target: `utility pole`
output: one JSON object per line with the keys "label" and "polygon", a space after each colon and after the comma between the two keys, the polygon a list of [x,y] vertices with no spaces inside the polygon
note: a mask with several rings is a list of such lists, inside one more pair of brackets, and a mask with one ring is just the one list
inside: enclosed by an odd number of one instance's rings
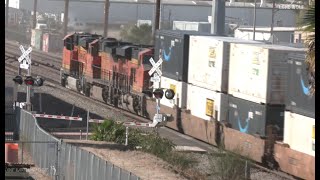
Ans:
{"label": "utility pole", "polygon": [[225,33],[224,26],[225,28],[225,0],[212,0],[212,11],[211,18],[212,16],[211,25],[211,34],[220,35],[224,35]]}
{"label": "utility pole", "polygon": [[254,14],[253,27],[253,40],[255,40],[256,25],[256,0],[254,2]]}
{"label": "utility pole", "polygon": [[155,13],[154,25],[153,27],[152,36],[154,39],[154,43],[155,41],[155,34],[156,30],[158,30],[160,26],[160,7],[161,9],[160,4],[161,4],[160,0],[156,0]]}
{"label": "utility pole", "polygon": [[5,26],[7,27],[8,26],[9,12],[9,0],[6,0],[6,7],[5,14],[6,12],[5,16],[6,20],[5,18]]}
{"label": "utility pole", "polygon": [[272,15],[272,20],[271,25],[270,36],[272,43],[271,41],[272,45],[274,43],[273,30],[274,26],[274,22],[275,8],[275,0],[273,0]]}
{"label": "utility pole", "polygon": [[67,27],[68,23],[68,14],[69,4],[69,0],[65,0],[65,4],[64,17],[64,27],[63,32],[64,36],[66,36],[68,31]]}
{"label": "utility pole", "polygon": [[104,37],[107,37],[108,31],[108,21],[109,11],[109,7],[110,5],[109,0],[105,0],[104,13]]}
{"label": "utility pole", "polygon": [[36,27],[37,21],[37,15],[36,17],[37,9],[37,1],[39,0],[34,0],[33,16],[33,29],[37,28]]}

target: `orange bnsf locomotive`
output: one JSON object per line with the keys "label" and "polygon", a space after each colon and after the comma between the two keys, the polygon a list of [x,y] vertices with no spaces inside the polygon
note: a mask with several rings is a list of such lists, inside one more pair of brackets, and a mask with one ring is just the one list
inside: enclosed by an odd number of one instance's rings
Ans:
{"label": "orange bnsf locomotive", "polygon": [[146,98],[142,91],[149,88],[152,84],[149,84],[150,77],[148,72],[151,68],[149,60],[154,54],[154,48],[150,46],[138,45],[126,42],[122,42],[112,38],[104,38],[99,35],[84,33],[75,33],[66,36],[64,39],[64,44],[62,66],[60,73],[61,81],[61,85],[90,97],[103,101],[108,104],[133,112],[141,116],[148,117],[146,110]]}

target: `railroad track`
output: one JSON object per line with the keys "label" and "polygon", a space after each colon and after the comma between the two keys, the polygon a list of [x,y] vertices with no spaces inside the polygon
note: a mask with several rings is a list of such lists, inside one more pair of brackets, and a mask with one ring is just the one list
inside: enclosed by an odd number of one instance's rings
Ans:
{"label": "railroad track", "polygon": [[[31,75],[34,76],[41,76],[45,78],[46,82],[54,85],[55,87],[79,97],[85,101],[89,101],[89,102],[102,107],[124,115],[125,117],[141,122],[150,122],[150,121],[140,116],[132,114],[131,112],[121,109],[116,108],[112,106],[108,105],[103,102],[99,100],[90,98],[80,94],[79,93],[69,89],[65,88],[60,85],[60,74],[59,72],[60,68],[58,69],[52,66],[48,65],[47,64],[47,63],[37,59],[34,57],[40,57],[43,55],[38,55],[37,52],[33,52],[32,57],[34,58],[31,60],[41,65],[39,66],[34,67],[33,66]],[[17,60],[10,61],[6,60],[5,62],[6,69],[10,71],[17,72],[17,68],[19,64]],[[15,52],[11,50],[11,51],[6,49],[6,55],[10,57],[10,55],[15,55],[19,54],[18,50]],[[44,69],[39,69],[39,67],[43,68]]]}
{"label": "railroad track", "polygon": [[[31,53],[32,57],[32,61],[33,65],[37,65],[38,64],[49,67],[53,67],[51,68],[59,71],[60,70],[62,57],[60,56],[53,55],[49,55],[49,53],[41,52],[38,51],[33,49],[33,52]],[[6,43],[5,47],[5,51],[9,56],[14,57],[17,59],[21,56],[21,53],[18,44]]]}
{"label": "railroad track", "polygon": [[[133,120],[140,122],[150,122],[150,121],[142,117],[125,110],[116,108],[110,105],[108,105],[103,102],[99,100],[84,96],[72,90],[65,88],[60,85],[60,72],[59,72],[61,65],[61,57],[56,55],[50,55],[49,53],[41,52],[33,49],[32,56],[32,60],[35,66],[33,66],[32,71],[32,76],[40,76],[44,77],[46,81],[45,84],[49,85],[71,94],[77,96],[83,100],[102,107],[112,111],[118,113],[122,114],[125,118]],[[7,60],[5,62],[5,69],[13,72],[17,72],[17,68],[19,64],[17,59],[21,54],[19,48],[19,44],[16,44],[6,41],[6,48],[5,52]],[[264,171],[271,173],[276,174],[282,177],[290,179],[295,179],[290,175],[288,175],[282,172],[271,170],[259,164],[254,164],[255,167]],[[51,129],[45,128],[50,132],[57,130],[61,132],[65,132],[68,129],[75,132],[78,132],[84,128],[60,128]]]}

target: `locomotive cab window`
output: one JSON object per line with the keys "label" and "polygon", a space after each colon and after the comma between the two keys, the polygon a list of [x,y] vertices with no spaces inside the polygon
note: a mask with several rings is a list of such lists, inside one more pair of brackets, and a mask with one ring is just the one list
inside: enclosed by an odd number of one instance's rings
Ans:
{"label": "locomotive cab window", "polygon": [[143,64],[150,65],[151,65],[150,61],[149,61],[152,56],[150,55],[144,55],[143,58]]}

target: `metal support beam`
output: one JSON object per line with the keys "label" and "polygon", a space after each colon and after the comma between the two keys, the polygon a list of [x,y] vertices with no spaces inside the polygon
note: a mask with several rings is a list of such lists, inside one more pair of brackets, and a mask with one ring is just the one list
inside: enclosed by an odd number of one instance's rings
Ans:
{"label": "metal support beam", "polygon": [[211,34],[220,35],[225,35],[225,0],[212,0],[212,12],[211,17],[212,15],[211,28]]}
{"label": "metal support beam", "polygon": [[65,4],[64,17],[64,26],[63,30],[64,36],[66,36],[68,31],[68,25],[67,27],[68,23],[68,14],[69,4],[69,0],[65,0]]}
{"label": "metal support beam", "polygon": [[33,16],[33,29],[37,28],[36,27],[37,21],[37,15],[36,17],[37,11],[37,1],[39,0],[34,0]]}
{"label": "metal support beam", "polygon": [[152,30],[152,36],[154,39],[154,43],[155,41],[155,35],[156,29],[157,31],[160,27],[160,12],[161,6],[160,8],[161,0],[156,0],[155,9],[154,24]]}
{"label": "metal support beam", "polygon": [[104,37],[107,37],[108,33],[108,25],[109,9],[110,4],[109,0],[105,0],[104,11]]}
{"label": "metal support beam", "polygon": [[256,0],[254,2],[254,13],[253,26],[253,40],[255,40],[256,25]]}
{"label": "metal support beam", "polygon": [[6,0],[6,5],[5,14],[6,12],[5,17],[5,26],[8,26],[9,12],[9,0]]}

